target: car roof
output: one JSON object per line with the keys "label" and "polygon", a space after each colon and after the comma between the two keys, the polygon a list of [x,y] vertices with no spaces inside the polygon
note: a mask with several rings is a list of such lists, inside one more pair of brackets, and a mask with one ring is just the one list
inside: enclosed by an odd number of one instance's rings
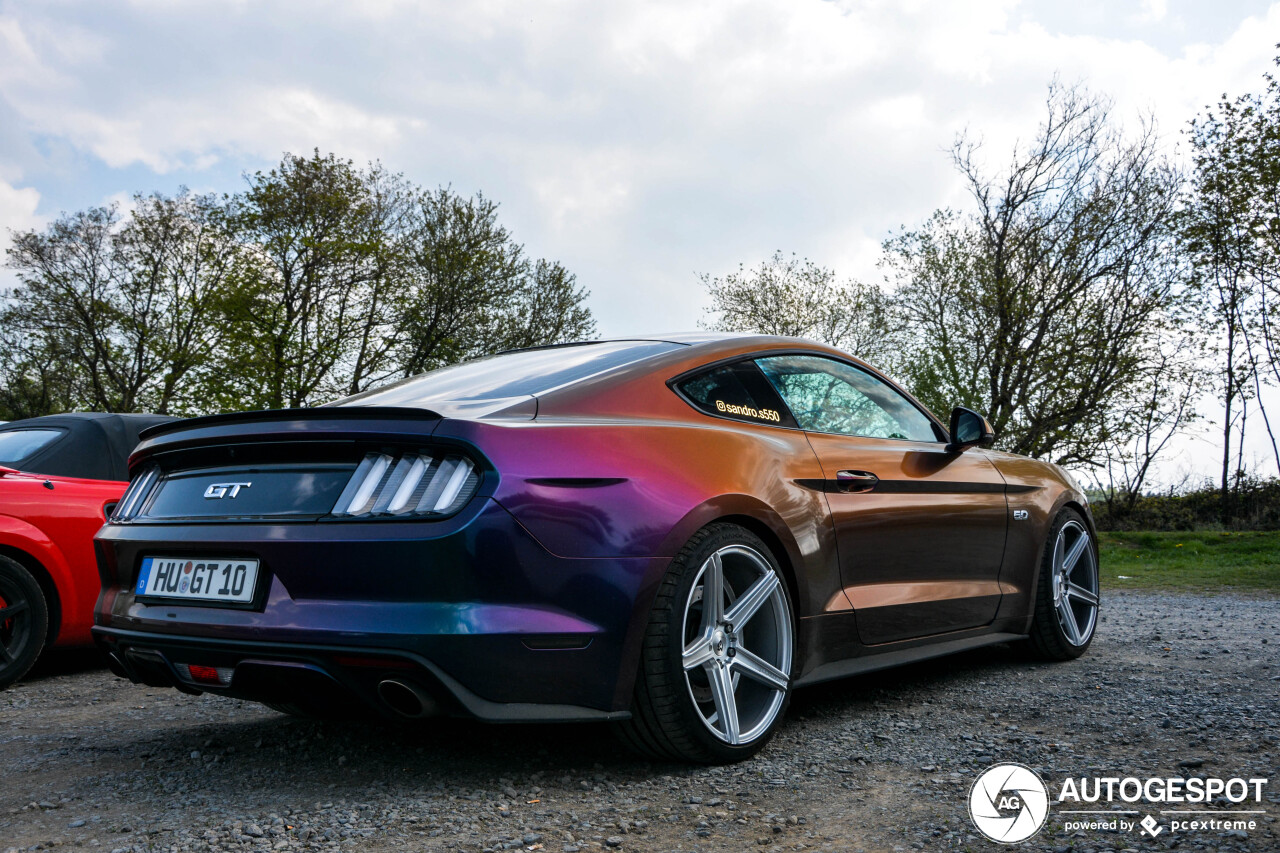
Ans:
{"label": "car roof", "polygon": [[7,464],[11,467],[30,473],[101,480],[128,481],[127,459],[139,440],[139,433],[145,428],[176,419],[169,416],[145,414],[124,414],[81,412],[29,418],[0,425],[0,434],[21,430],[40,429],[57,429],[64,435],[38,448],[25,458]]}
{"label": "car roof", "polygon": [[662,373],[666,379],[699,366],[750,353],[784,350],[810,352],[849,360],[868,368],[864,362],[826,345],[799,337],[705,331],[626,336],[516,349],[438,369],[324,404],[324,407],[407,407],[430,411],[442,417],[486,418],[493,417],[532,419],[541,401],[575,395],[577,390],[598,386],[598,381],[623,382],[652,373]]}

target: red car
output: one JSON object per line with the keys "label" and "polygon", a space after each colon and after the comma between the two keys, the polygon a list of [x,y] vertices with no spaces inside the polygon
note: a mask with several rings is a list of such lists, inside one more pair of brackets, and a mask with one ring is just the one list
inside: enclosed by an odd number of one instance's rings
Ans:
{"label": "red car", "polygon": [[92,611],[101,588],[92,539],[127,485],[127,459],[143,428],[172,419],[163,416],[80,413],[28,419],[0,425],[0,690],[24,676],[46,646],[91,646]]}

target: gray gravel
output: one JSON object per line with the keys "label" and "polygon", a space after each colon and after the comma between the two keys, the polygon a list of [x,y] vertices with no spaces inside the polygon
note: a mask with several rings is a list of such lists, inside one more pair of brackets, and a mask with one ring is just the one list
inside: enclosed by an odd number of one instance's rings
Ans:
{"label": "gray gravel", "polygon": [[417,727],[300,721],[252,704],[134,686],[64,654],[0,696],[0,852],[51,849],[118,851],[297,850],[317,851],[648,850],[1004,850],[977,837],[964,808],[976,774],[996,760],[1016,760],[1038,770],[1054,792],[1065,776],[1262,776],[1272,780],[1255,831],[1163,833],[1153,842],[1129,833],[1065,832],[1059,814],[1023,850],[1280,850],[1280,782],[1276,758],[1280,748],[1280,603],[1272,599],[1124,594],[1107,599],[1098,637],[1086,658],[1065,665],[1030,663],[1005,646],[799,691],[787,723],[763,756],[738,766],[708,769],[637,761],[617,748],[606,729],[587,726],[489,727],[456,720]]}

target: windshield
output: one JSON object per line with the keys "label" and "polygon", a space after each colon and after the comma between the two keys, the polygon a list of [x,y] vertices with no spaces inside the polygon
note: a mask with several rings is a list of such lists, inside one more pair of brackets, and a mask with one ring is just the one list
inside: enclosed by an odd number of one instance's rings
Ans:
{"label": "windshield", "polygon": [[331,406],[401,406],[430,408],[433,401],[460,401],[493,400],[534,396],[605,371],[679,348],[680,344],[658,341],[611,341],[504,353],[443,368],[327,404]]}
{"label": "windshield", "polygon": [[6,431],[0,431],[0,465],[11,466],[26,459],[39,450],[51,443],[64,432],[59,429],[17,429]]}

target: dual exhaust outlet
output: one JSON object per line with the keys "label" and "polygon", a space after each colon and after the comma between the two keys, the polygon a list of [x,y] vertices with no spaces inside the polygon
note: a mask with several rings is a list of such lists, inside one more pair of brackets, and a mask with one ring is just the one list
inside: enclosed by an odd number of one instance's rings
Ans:
{"label": "dual exhaust outlet", "polygon": [[410,719],[420,719],[437,715],[441,712],[440,704],[425,690],[413,682],[399,679],[387,679],[380,682],[376,687],[378,696],[387,707],[398,715]]}
{"label": "dual exhaust outlet", "polygon": [[[377,696],[387,708],[397,715],[407,719],[421,719],[439,715],[443,710],[438,700],[422,687],[413,681],[397,678],[388,678],[379,682],[376,687]],[[109,668],[116,675],[138,683],[149,684],[153,686],[175,686],[188,692],[194,692],[180,680],[175,681],[169,673],[170,668],[161,656],[154,652],[150,654],[134,652],[129,655],[134,666],[127,665],[122,656],[111,650],[106,656]],[[151,664],[149,668],[138,669],[140,664]]]}

